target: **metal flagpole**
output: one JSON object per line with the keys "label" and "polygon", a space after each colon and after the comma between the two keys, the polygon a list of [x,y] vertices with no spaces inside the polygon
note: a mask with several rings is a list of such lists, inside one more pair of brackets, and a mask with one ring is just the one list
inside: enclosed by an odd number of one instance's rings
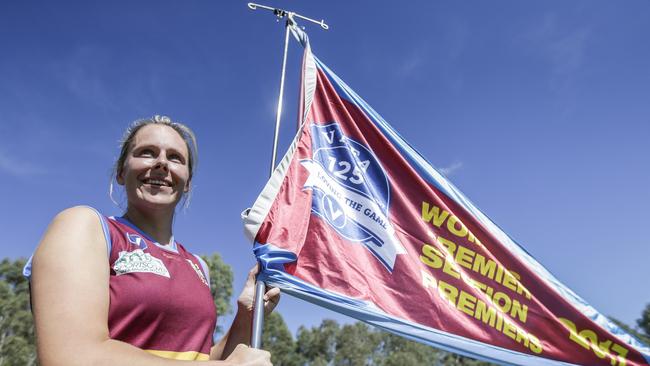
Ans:
{"label": "metal flagpole", "polygon": [[276,118],[275,125],[273,146],[271,163],[270,170],[270,176],[272,175],[275,168],[277,156],[277,147],[279,136],[280,121],[282,112],[284,85],[285,78],[289,36],[290,31],[289,27],[294,24],[293,17],[290,12],[285,23],[285,32],[284,49],[281,75],[280,88],[276,113]]}
{"label": "metal flagpole", "polygon": [[[261,9],[272,11],[278,21],[286,17],[285,26],[285,33],[284,48],[279,95],[278,100],[274,133],[272,156],[270,170],[270,175],[274,173],[277,157],[277,149],[282,108],[284,86],[290,27],[296,25],[294,18],[302,19],[319,25],[326,30],[330,27],[322,20],[318,21],[295,13],[280,9],[253,3],[248,3],[248,7],[252,10]],[[264,322],[264,302],[263,297],[266,290],[266,284],[259,279],[256,283],[255,294],[253,309],[253,316],[251,340],[250,346],[257,349],[261,348],[262,333]]]}

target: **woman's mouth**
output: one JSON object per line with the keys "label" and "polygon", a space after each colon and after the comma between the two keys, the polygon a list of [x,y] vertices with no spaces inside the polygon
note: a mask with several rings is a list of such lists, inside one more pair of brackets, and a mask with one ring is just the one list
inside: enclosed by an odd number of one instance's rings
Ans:
{"label": "woman's mouth", "polygon": [[145,178],[142,183],[149,185],[157,187],[164,187],[162,186],[170,187],[172,186],[170,182],[167,181],[162,179],[150,178]]}

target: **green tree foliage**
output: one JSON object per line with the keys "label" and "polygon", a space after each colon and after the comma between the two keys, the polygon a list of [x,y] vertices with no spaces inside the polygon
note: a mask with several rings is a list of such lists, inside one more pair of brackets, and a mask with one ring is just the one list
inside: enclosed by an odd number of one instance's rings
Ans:
{"label": "green tree foliage", "polygon": [[[619,320],[615,318],[610,317],[611,320],[621,328],[641,342],[646,344],[646,345],[650,346],[650,337],[649,337],[642,332],[644,331],[640,331],[631,327]],[[641,320],[640,318],[638,322]]]}
{"label": "green tree foliage", "polygon": [[336,339],[340,330],[339,324],[335,320],[324,319],[319,327],[314,327],[309,330],[301,326],[298,331],[297,342],[297,352],[305,361],[304,365],[309,366],[321,366],[330,364],[334,359],[336,352]]}
{"label": "green tree foliage", "polygon": [[299,356],[296,349],[296,345],[288,328],[281,315],[276,311],[265,317],[262,340],[263,348],[272,353],[272,363],[276,366],[298,366],[302,364],[302,360]]}
{"label": "green tree foliage", "polygon": [[[233,273],[231,267],[223,262],[222,257],[217,253],[210,255],[202,255],[201,257],[206,263],[209,269],[210,279],[210,285],[211,291],[217,311],[220,316],[228,314],[232,312],[230,301],[233,291],[232,285],[233,279]],[[217,334],[222,331],[221,326],[217,326]]]}
{"label": "green tree foliage", "polygon": [[357,322],[357,323],[346,325],[341,328],[336,338],[336,351],[333,364],[343,366],[362,366],[372,364],[379,346],[381,339],[381,335],[377,332],[372,330],[364,323]]}
{"label": "green tree foliage", "polygon": [[637,320],[637,324],[642,331],[643,331],[646,338],[646,343],[650,344],[650,303],[648,303],[642,313],[641,318]]}
{"label": "green tree foliage", "polygon": [[29,299],[29,284],[22,274],[22,270],[25,264],[25,259],[12,260],[4,258],[0,264],[0,366],[14,366],[36,365],[35,334]]}
{"label": "green tree foliage", "polygon": [[484,366],[489,364],[438,350],[434,348],[385,332],[373,329],[364,324],[359,322],[341,327],[338,323],[332,320],[324,320],[320,326],[309,329],[303,327],[299,328],[295,346],[296,354],[295,359],[298,365],[313,366],[364,366],[368,365],[387,366],[450,365],[463,366]]}
{"label": "green tree foliage", "polygon": [[409,366],[434,364],[440,359],[441,352],[433,348],[423,344],[411,341],[402,337],[386,332],[381,333],[381,346],[379,349],[377,359],[380,366]]}

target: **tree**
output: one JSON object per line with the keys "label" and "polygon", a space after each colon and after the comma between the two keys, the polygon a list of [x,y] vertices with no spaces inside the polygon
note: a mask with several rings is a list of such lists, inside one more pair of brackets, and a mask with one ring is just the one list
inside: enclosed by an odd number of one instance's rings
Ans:
{"label": "tree", "polygon": [[298,366],[302,364],[301,359],[296,350],[296,344],[288,328],[281,315],[276,311],[265,317],[262,340],[263,348],[272,353],[272,363],[276,366]]}
{"label": "tree", "polygon": [[429,365],[485,366],[492,365],[489,363],[478,361],[451,353],[439,350],[430,346],[417,342],[386,332],[379,332],[381,339],[379,349],[374,359],[373,365],[390,366],[406,366]]}
{"label": "tree", "polygon": [[336,340],[340,330],[338,323],[334,320],[324,319],[319,327],[314,327],[309,330],[301,326],[298,331],[297,342],[297,352],[304,360],[304,365],[309,366],[322,366],[330,364],[334,359],[336,352]]}
{"label": "tree", "polygon": [[[611,320],[621,328],[631,335],[635,337],[636,339],[649,346],[650,346],[650,337],[646,336],[642,331],[639,331],[635,329],[621,321],[615,318],[610,317],[610,321]],[[638,322],[642,319],[640,319],[636,322]]]}
{"label": "tree", "polygon": [[429,346],[409,340],[405,338],[386,332],[380,332],[381,345],[375,360],[377,365],[386,366],[413,366],[431,364],[439,357],[439,351]]}
{"label": "tree", "polygon": [[309,366],[324,366],[328,365],[343,366],[364,366],[368,365],[387,366],[449,365],[462,366],[486,366],[491,364],[474,360],[469,358],[438,350],[432,347],[385,332],[371,328],[364,324],[359,322],[341,327],[334,320],[323,320],[320,326],[309,329],[303,327],[299,328],[296,348],[298,364]]}
{"label": "tree", "polygon": [[[231,313],[232,309],[231,308],[230,301],[233,291],[232,285],[233,279],[233,273],[230,266],[224,263],[221,257],[217,252],[211,255],[202,255],[201,257],[206,263],[208,265],[210,278],[210,287],[218,315],[225,315]],[[217,326],[216,332],[221,334],[222,330],[221,326]]]}
{"label": "tree", "polygon": [[486,362],[476,360],[466,357],[462,356],[452,353],[441,351],[440,352],[435,364],[433,365],[440,366],[448,366],[446,365],[455,366],[488,366],[493,364]]}
{"label": "tree", "polygon": [[0,366],[13,366],[36,365],[35,335],[29,297],[29,284],[22,274],[22,270],[27,260],[21,258],[13,261],[6,258],[0,262]]}
{"label": "tree", "polygon": [[[637,320],[637,324],[641,330],[645,333],[646,340],[650,340],[650,303],[648,303],[642,313],[641,318]],[[649,343],[650,345],[650,342],[646,342]]]}
{"label": "tree", "polygon": [[366,324],[359,322],[343,326],[336,337],[336,353],[334,359],[334,364],[338,366],[363,366],[373,364],[372,360],[379,346],[380,336],[378,332],[370,329]]}

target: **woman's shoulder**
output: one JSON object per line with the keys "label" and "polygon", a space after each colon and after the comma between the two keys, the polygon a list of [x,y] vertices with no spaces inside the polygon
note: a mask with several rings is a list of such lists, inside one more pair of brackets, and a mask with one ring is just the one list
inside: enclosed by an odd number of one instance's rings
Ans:
{"label": "woman's shoulder", "polygon": [[106,238],[102,216],[94,209],[88,206],[74,206],[63,210],[56,215],[50,223],[24,271],[25,275],[30,277],[33,264],[47,265],[52,262],[65,261],[68,256],[81,256],[85,258],[90,258],[89,254],[104,257],[107,250],[101,248],[106,246]]}
{"label": "woman's shoulder", "polygon": [[[82,206],[80,205],[67,208],[59,212],[52,220],[46,231],[46,236],[57,240],[52,240],[59,246],[75,245],[74,242],[80,240],[97,240],[101,241],[105,238],[106,226],[106,221],[104,216],[100,214],[97,210],[89,206]],[[75,240],[65,240],[67,239],[77,239]]]}
{"label": "woman's shoulder", "polygon": [[103,216],[94,208],[90,206],[84,205],[79,205],[77,206],[69,207],[59,212],[54,218],[54,220],[71,221],[97,221],[98,216],[101,217]]}

